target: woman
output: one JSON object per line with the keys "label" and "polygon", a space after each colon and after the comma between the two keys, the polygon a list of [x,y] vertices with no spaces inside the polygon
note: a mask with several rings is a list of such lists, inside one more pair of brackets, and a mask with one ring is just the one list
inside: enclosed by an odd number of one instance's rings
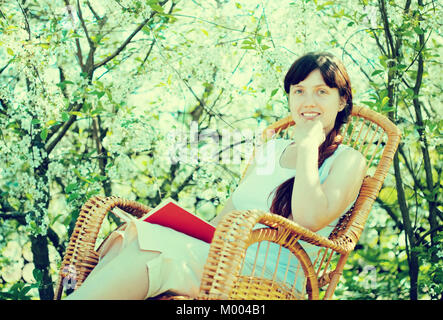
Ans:
{"label": "woman", "polygon": [[[343,64],[329,53],[309,53],[294,61],[285,78],[284,85],[291,114],[296,124],[292,140],[274,139],[259,148],[241,183],[228,200],[222,211],[211,223],[217,225],[223,216],[232,210],[259,209],[282,215],[311,230],[327,236],[333,225],[353,204],[358,194],[365,172],[365,159],[360,153],[341,144],[340,129],[352,110],[352,95],[350,81]],[[79,289],[70,295],[68,299],[142,299],[155,296],[168,290],[195,297],[198,293],[202,273],[209,249],[208,244],[167,228],[143,222],[130,222],[124,230],[112,233],[100,250],[100,261]],[[248,250],[244,269],[250,269],[251,257]],[[271,257],[276,251],[271,248]],[[307,252],[311,252],[308,245]]]}

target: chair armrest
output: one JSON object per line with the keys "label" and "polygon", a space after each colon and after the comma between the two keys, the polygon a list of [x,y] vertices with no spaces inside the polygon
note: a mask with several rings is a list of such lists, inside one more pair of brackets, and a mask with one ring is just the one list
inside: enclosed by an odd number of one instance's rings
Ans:
{"label": "chair armrest", "polygon": [[[347,213],[341,216],[337,225],[334,229],[329,237],[327,238],[299,225],[293,221],[272,213],[260,211],[257,223],[261,223],[274,228],[278,228],[284,238],[292,237],[295,238],[299,237],[299,239],[314,245],[331,249],[340,254],[347,254],[354,250],[354,248],[363,230],[369,213],[381,186],[381,182],[377,179],[366,175],[363,181],[358,197],[353,206]],[[287,239],[281,239],[287,242]]]}
{"label": "chair armrest", "polygon": [[272,228],[278,229],[279,233],[279,244],[287,243],[294,239],[295,241],[302,240],[316,246],[328,248],[340,254],[344,254],[353,250],[353,246],[349,245],[348,241],[343,241],[342,237],[338,237],[335,239],[330,239],[320,235],[302,226],[291,220],[275,214],[267,212],[260,211],[256,213],[260,216],[257,222]]}
{"label": "chair armrest", "polygon": [[[243,236],[247,239],[251,234],[252,228],[257,224],[263,224],[271,228],[278,229],[279,235],[278,244],[288,243],[291,238],[304,241],[314,245],[331,249],[341,254],[344,254],[352,251],[353,247],[345,245],[340,236],[335,239],[330,239],[308,229],[287,218],[265,211],[255,209],[253,210],[233,211],[227,214],[220,224],[221,224],[220,229],[230,228],[235,224],[239,224],[239,220],[244,219],[250,221],[252,227],[248,232],[244,231]],[[224,229],[221,233],[225,234],[228,232]]]}
{"label": "chair armrest", "polygon": [[96,242],[99,232],[106,214],[116,207],[135,217],[140,217],[149,212],[150,208],[140,203],[113,196],[109,197],[102,197],[96,196],[91,198],[82,206],[73,231],[62,262],[55,290],[54,298],[59,300],[62,294],[64,278],[70,278],[76,281],[73,289],[78,288],[83,282],[98,262],[99,256],[95,250]]}
{"label": "chair armrest", "polygon": [[210,248],[208,257],[205,265],[198,299],[227,299],[233,287],[237,276],[240,272],[241,267],[246,251],[250,244],[254,242],[254,233],[252,232],[255,225],[259,223],[278,230],[278,235],[276,243],[281,244],[296,243],[299,239],[317,246],[329,248],[339,253],[346,253],[352,249],[348,245],[343,246],[341,239],[331,240],[303,227],[296,223],[281,216],[260,210],[255,209],[253,210],[234,210],[226,214],[217,226]]}

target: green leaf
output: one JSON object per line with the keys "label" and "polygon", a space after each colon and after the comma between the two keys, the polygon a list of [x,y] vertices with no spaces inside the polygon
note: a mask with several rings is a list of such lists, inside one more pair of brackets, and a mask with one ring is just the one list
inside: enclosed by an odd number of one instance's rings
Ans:
{"label": "green leaf", "polygon": [[326,2],[320,5],[317,5],[316,10],[318,11],[322,10],[326,7],[334,4],[334,1],[326,1]]}
{"label": "green leaf", "polygon": [[152,8],[151,9],[157,12],[162,13],[164,12],[164,8],[161,6],[157,4],[150,4],[148,5]]}
{"label": "green leaf", "polygon": [[99,100],[105,93],[106,92],[101,91],[98,91],[96,90],[90,93],[93,94],[97,96]]}
{"label": "green leaf", "polygon": [[91,108],[92,107],[90,103],[86,102],[84,102],[82,106],[82,112],[87,113]]}
{"label": "green leaf", "polygon": [[381,56],[379,57],[380,63],[384,68],[387,68],[387,64],[386,63],[387,57],[385,56]]}
{"label": "green leaf", "polygon": [[98,107],[91,112],[91,116],[94,116],[102,113],[106,110],[102,107]]}
{"label": "green leaf", "polygon": [[66,194],[67,193],[71,193],[72,191],[77,189],[78,185],[77,183],[73,183],[69,184],[65,189]]}
{"label": "green leaf", "polygon": [[376,70],[370,75],[373,76],[380,74],[384,72],[384,70]]}
{"label": "green leaf", "polygon": [[47,120],[46,126],[51,127],[51,126],[59,124],[56,120],[52,119],[48,121]]}
{"label": "green leaf", "polygon": [[70,117],[68,113],[66,112],[62,112],[62,121],[64,122],[68,121]]}
{"label": "green leaf", "polygon": [[384,97],[382,100],[381,105],[382,107],[386,105],[389,101],[389,97]]}
{"label": "green leaf", "polygon": [[271,97],[272,97],[277,93],[279,89],[278,88],[274,89],[271,93]]}
{"label": "green leaf", "polygon": [[99,182],[106,180],[107,178],[106,176],[100,175],[99,174],[93,178],[93,180],[97,181],[101,181]]}
{"label": "green leaf", "polygon": [[68,196],[67,201],[69,203],[75,200],[80,197],[79,193],[77,192],[73,193],[72,193]]}
{"label": "green leaf", "polygon": [[47,49],[51,48],[49,47],[51,46],[47,43],[41,43],[39,44],[42,48]]}
{"label": "green leaf", "polygon": [[415,94],[413,90],[409,88],[405,88],[407,89],[405,90],[407,94],[410,98],[413,98]]}
{"label": "green leaf", "polygon": [[370,107],[372,107],[376,104],[372,101],[362,101],[361,103],[366,105]]}
{"label": "green leaf", "polygon": [[142,29],[142,31],[144,34],[149,36],[151,32],[151,30],[146,26],[145,25]]}
{"label": "green leaf", "polygon": [[74,82],[67,80],[60,82],[55,85],[63,89],[66,88],[67,83],[68,84],[74,84]]}
{"label": "green leaf", "polygon": [[48,130],[47,128],[43,128],[41,132],[40,133],[40,137],[42,141],[45,141],[48,135]]}
{"label": "green leaf", "polygon": [[43,280],[43,276],[42,271],[36,268],[34,268],[32,273],[33,275],[33,276],[37,282],[41,282]]}
{"label": "green leaf", "polygon": [[417,26],[418,27],[414,27],[414,31],[419,35],[423,34],[424,32],[421,28]]}
{"label": "green leaf", "polygon": [[6,49],[8,54],[10,55],[14,55],[14,53],[12,49],[10,48],[8,48]]}

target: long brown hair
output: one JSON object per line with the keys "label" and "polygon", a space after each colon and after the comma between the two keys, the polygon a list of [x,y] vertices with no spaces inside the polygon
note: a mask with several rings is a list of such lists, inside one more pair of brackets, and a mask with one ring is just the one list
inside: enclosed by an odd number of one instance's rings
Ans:
{"label": "long brown hair", "polygon": [[[298,83],[304,80],[314,69],[319,69],[326,84],[332,88],[337,88],[341,99],[345,100],[346,104],[345,108],[338,113],[333,128],[324,141],[319,147],[318,166],[320,168],[324,161],[334,153],[343,140],[340,130],[343,124],[346,123],[353,107],[351,86],[348,74],[342,62],[329,53],[319,52],[321,53],[309,53],[301,57],[294,62],[287,73],[284,80],[284,86],[286,93],[289,93],[290,86]],[[278,186],[274,196],[270,210],[273,213],[278,214],[287,218],[291,213],[291,202],[294,183],[294,176]]]}

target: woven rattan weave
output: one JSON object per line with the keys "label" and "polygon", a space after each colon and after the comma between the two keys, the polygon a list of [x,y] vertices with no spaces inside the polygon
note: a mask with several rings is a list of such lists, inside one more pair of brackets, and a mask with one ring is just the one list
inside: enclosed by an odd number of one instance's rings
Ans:
{"label": "woven rattan weave", "polygon": [[[362,232],[369,213],[387,175],[400,140],[400,131],[391,121],[381,114],[364,107],[354,106],[350,120],[344,129],[344,143],[361,152],[367,158],[367,174],[353,208],[343,216],[328,238],[319,235],[281,216],[258,210],[235,210],[227,214],[217,227],[205,266],[198,299],[331,299],[344,268],[347,258],[354,248]],[[83,205],[62,262],[56,288],[55,299],[61,299],[64,280],[75,276],[75,288],[79,287],[98,262],[97,239],[102,223],[107,213],[116,207],[138,218],[148,212],[150,208],[137,202],[113,197],[93,197]],[[271,275],[266,277],[260,271],[261,265],[254,265],[254,273],[247,275],[241,272],[247,248],[255,243],[265,249],[271,242],[289,250],[289,260],[298,263],[297,272],[302,273],[304,281],[301,291],[296,289],[296,284]],[[294,123],[289,116],[271,125],[263,133],[264,140],[280,137],[290,136]],[[312,262],[299,240],[318,246],[316,258]],[[259,223],[269,227],[252,230]],[[275,261],[275,268],[279,268],[279,261]]]}

